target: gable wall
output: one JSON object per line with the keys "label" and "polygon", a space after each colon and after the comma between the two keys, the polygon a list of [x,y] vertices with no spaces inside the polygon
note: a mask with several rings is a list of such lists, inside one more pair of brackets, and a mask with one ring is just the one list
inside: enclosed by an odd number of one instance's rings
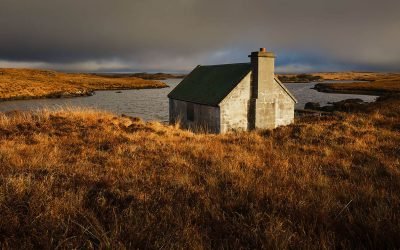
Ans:
{"label": "gable wall", "polygon": [[269,84],[268,87],[258,93],[258,97],[256,101],[256,117],[255,126],[258,128],[262,128],[271,129],[283,125],[291,124],[294,120],[294,109],[295,103],[293,100],[279,84],[274,80],[273,84]]}
{"label": "gable wall", "polygon": [[248,112],[250,96],[250,90],[251,74],[249,73],[228,95],[220,104],[221,122],[221,133],[224,133],[230,130],[248,130]]}
{"label": "gable wall", "polygon": [[293,99],[280,87],[278,83],[276,83],[280,89],[281,93],[279,96],[280,96],[278,100],[278,110],[279,112],[276,118],[276,122],[275,127],[286,125],[290,124],[294,122],[294,117],[295,103]]}
{"label": "gable wall", "polygon": [[[220,133],[220,111],[219,107],[215,107],[211,106],[197,104],[173,99],[169,98],[169,120],[170,124],[174,124],[179,122],[182,127],[188,129],[195,131],[207,131],[211,133]],[[187,115],[187,105],[193,105],[194,120],[189,122]]]}

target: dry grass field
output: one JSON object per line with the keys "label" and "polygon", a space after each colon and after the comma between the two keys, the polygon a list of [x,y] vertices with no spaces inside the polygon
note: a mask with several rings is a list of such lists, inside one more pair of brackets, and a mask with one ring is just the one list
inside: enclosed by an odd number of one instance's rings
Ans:
{"label": "dry grass field", "polygon": [[186,77],[186,75],[184,74],[179,74],[161,73],[153,73],[155,74],[149,73],[135,73],[130,75],[131,76],[138,77],[143,79],[154,80],[165,80],[171,78],[177,79]]}
{"label": "dry grass field", "polygon": [[[363,72],[325,72],[323,73],[299,74],[288,74],[278,75],[283,82],[296,82],[330,81],[335,80],[340,82],[335,83],[320,83],[316,84],[315,88],[322,92],[357,94],[384,95],[390,93],[400,93],[400,73],[385,73]],[[365,82],[343,83],[339,81],[363,81]]]}
{"label": "dry grass field", "polygon": [[45,70],[19,69],[0,69],[0,100],[19,99],[46,98],[65,97],[82,96],[89,95],[93,90],[127,89],[156,88],[168,87],[162,82],[151,80],[146,80],[135,77],[120,77],[102,76],[90,74],[81,74],[63,73]]}
{"label": "dry grass field", "polygon": [[400,98],[395,96],[355,108],[347,113],[338,113],[331,117],[302,118],[293,125],[269,131],[240,132],[223,135],[197,134],[157,123],[145,123],[140,120],[97,111],[79,110],[44,111],[37,113],[12,113],[0,115],[0,247],[21,249],[36,248],[190,248],[196,249],[219,248],[305,248],[309,249],[342,248],[375,248],[392,249],[400,247]]}
{"label": "dry grass field", "polygon": [[322,72],[302,74],[278,74],[278,77],[297,77],[301,78],[301,76],[306,77],[317,77],[321,80],[332,81],[374,81],[379,79],[386,80],[396,79],[400,79],[400,73],[390,73],[368,72],[359,72],[349,71],[347,72]]}
{"label": "dry grass field", "polygon": [[339,72],[337,73],[318,73],[312,74],[320,77],[325,80],[362,80],[366,82],[342,83],[320,83],[315,86],[316,89],[323,92],[346,93],[380,95],[392,93],[400,93],[400,73],[368,73],[346,72]]}
{"label": "dry grass field", "polygon": [[381,95],[393,93],[400,93],[400,76],[399,78],[387,79],[379,79],[375,81],[367,82],[342,83],[322,83],[316,84],[315,88],[320,91],[325,92],[358,94],[362,94]]}
{"label": "dry grass field", "polygon": [[377,79],[384,79],[396,77],[394,78],[400,78],[400,74],[398,73],[389,73],[367,72],[358,72],[351,71],[347,72],[322,72],[310,74],[312,75],[321,77],[324,80],[356,80],[373,81]]}

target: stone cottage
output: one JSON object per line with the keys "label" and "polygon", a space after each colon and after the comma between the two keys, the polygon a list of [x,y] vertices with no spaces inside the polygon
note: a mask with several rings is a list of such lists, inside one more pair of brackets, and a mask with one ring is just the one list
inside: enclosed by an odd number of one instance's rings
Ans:
{"label": "stone cottage", "polygon": [[169,115],[170,123],[180,122],[183,127],[195,130],[205,130],[215,133],[224,133],[231,130],[271,129],[294,122],[294,110],[296,99],[285,87],[274,74],[274,67],[275,55],[261,47],[260,51],[252,52],[250,56],[250,63],[244,63],[204,66],[198,66],[169,93]]}

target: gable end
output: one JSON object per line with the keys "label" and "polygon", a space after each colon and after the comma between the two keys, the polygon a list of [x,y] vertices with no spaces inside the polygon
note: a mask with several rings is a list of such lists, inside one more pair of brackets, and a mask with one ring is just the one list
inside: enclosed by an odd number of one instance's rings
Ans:
{"label": "gable end", "polygon": [[291,98],[295,103],[298,103],[297,99],[291,94],[291,93],[283,84],[276,76],[275,79],[274,77],[276,83],[278,83],[278,84]]}

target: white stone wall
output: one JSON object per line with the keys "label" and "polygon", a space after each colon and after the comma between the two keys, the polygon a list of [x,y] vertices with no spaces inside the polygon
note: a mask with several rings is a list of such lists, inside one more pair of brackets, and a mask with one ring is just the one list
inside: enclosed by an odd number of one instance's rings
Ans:
{"label": "white stone wall", "polygon": [[248,130],[248,114],[250,95],[250,88],[251,74],[249,73],[228,95],[220,104],[221,122],[221,133],[224,133],[230,130]]}
{"label": "white stone wall", "polygon": [[294,120],[294,111],[295,103],[293,100],[279,84],[274,80],[274,84],[269,85],[264,91],[259,91],[258,97],[256,103],[256,127],[261,128],[272,129],[282,125],[286,125],[292,123]]}
{"label": "white stone wall", "polygon": [[253,108],[250,104],[251,100],[250,95],[251,97],[251,74],[248,74],[226,98],[220,103],[221,123],[221,133],[227,132],[230,130],[248,130],[252,128],[249,122],[249,114],[251,108],[255,109],[255,127],[263,129],[272,129],[284,125],[290,124],[294,122],[294,114],[295,102],[275,80],[272,85],[271,82],[267,88],[262,88],[263,91],[259,91],[258,98],[254,100],[255,104]]}
{"label": "white stone wall", "polygon": [[294,115],[295,103],[288,95],[284,94],[278,100],[278,107],[279,113],[276,118],[276,122],[275,127],[286,125],[290,124],[294,122]]}
{"label": "white stone wall", "polygon": [[187,118],[187,108],[188,102],[173,99],[169,99],[169,119],[171,124],[179,122],[183,128],[190,129],[194,131],[206,131],[212,133],[220,133],[220,111],[219,107],[208,106],[204,105],[196,104],[192,103],[193,107],[194,115],[194,120],[190,122]]}

